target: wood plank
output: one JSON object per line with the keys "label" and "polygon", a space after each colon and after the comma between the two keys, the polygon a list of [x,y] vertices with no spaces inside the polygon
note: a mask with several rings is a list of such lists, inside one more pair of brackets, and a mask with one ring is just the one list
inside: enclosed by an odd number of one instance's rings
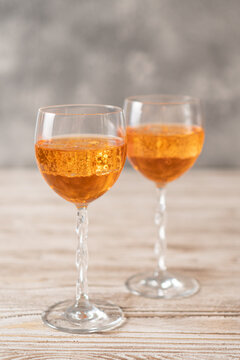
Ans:
{"label": "wood plank", "polygon": [[170,301],[146,299],[129,294],[124,285],[126,278],[134,273],[152,269],[154,265],[153,247],[155,236],[153,221],[155,198],[153,185],[133,171],[125,171],[114,188],[89,207],[90,224],[89,233],[89,250],[90,254],[89,271],[90,294],[93,299],[97,296],[117,303],[123,308],[127,322],[119,329],[105,334],[71,335],[49,329],[42,324],[40,314],[50,304],[66,298],[71,298],[74,293],[75,268],[74,263],[75,239],[74,231],[75,221],[75,209],[51,191],[35,170],[0,170],[0,177],[0,343],[0,359],[162,359],[167,360],[240,359],[240,305],[239,300],[240,278],[240,185],[240,171],[192,171],[169,186],[167,197],[168,213],[168,223],[167,232],[169,241],[168,262],[171,269],[197,277],[201,284],[201,291],[193,297],[181,300]]}

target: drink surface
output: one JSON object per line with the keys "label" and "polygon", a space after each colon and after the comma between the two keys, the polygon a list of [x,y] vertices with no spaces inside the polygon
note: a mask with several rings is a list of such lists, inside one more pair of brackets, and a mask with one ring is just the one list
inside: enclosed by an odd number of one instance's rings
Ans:
{"label": "drink surface", "polygon": [[133,127],[127,127],[128,157],[133,167],[149,179],[157,183],[158,186],[163,186],[167,183],[177,178],[185,172],[192,166],[202,150],[204,139],[204,132],[202,128],[198,126],[194,126],[178,124],[168,124],[164,125],[160,124],[149,124]]}
{"label": "drink surface", "polygon": [[78,205],[83,205],[89,203],[103,194],[112,187],[119,176],[124,165],[126,154],[126,146],[123,139],[116,137],[87,135],[85,136],[76,136],[56,137],[49,140],[40,140],[35,144],[35,149],[38,166],[43,176],[52,189],[65,199]]}

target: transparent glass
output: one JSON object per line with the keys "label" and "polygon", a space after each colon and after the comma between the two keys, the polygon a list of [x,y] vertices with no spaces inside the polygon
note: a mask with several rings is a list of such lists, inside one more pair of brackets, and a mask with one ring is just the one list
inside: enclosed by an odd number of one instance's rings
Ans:
{"label": "transparent glass", "polygon": [[168,183],[176,179],[188,170],[195,162],[201,152],[204,140],[203,117],[200,103],[198,99],[185,96],[163,95],[130,96],[125,100],[124,107],[127,125],[128,158],[133,167],[148,179],[155,183],[157,191],[157,204],[155,216],[155,222],[158,234],[155,246],[156,266],[152,272],[134,275],[126,281],[127,288],[134,294],[152,298],[177,298],[190,296],[197,292],[200,284],[195,279],[167,271],[165,258],[166,248],[165,222],[166,214],[165,188]]}
{"label": "transparent glass", "polygon": [[88,235],[88,204],[102,195],[111,188],[118,178],[123,168],[126,156],[126,133],[124,116],[121,108],[104,105],[63,105],[41,108],[38,113],[35,138],[35,151],[37,163],[40,171],[49,186],[59,195],[76,206],[77,210],[77,224],[76,228],[77,240],[76,263],[77,272],[76,291],[75,299],[63,301],[53,305],[45,311],[42,317],[44,323],[57,330],[73,333],[90,333],[110,330],[122,324],[124,317],[121,309],[116,305],[96,299],[89,300],[87,279],[88,257],[87,239]]}

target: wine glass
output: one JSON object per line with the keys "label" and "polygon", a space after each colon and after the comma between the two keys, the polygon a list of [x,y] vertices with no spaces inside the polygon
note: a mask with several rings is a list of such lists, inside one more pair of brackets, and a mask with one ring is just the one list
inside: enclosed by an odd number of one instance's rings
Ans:
{"label": "wine glass", "polygon": [[53,305],[43,313],[42,319],[48,326],[61,331],[73,333],[90,333],[110,330],[122,324],[124,317],[120,308],[110,303],[95,299],[90,302],[88,295],[87,273],[88,263],[87,237],[88,233],[88,216],[87,212],[88,204],[102,195],[111,188],[118,178],[123,168],[126,156],[126,133],[124,116],[121,108],[113,106],[101,105],[59,105],[39,109],[37,120],[35,140],[35,150],[37,163],[40,171],[49,186],[59,195],[76,206],[77,210],[77,225],[76,230],[78,243],[76,254],[77,279],[75,300],[66,300]]}
{"label": "wine glass", "polygon": [[176,179],[184,173],[194,164],[202,149],[204,138],[204,132],[202,124],[202,117],[200,101],[198,99],[186,96],[162,95],[148,95],[144,96],[135,96],[125,99],[124,108],[127,124],[128,159],[134,168],[147,178],[155,183],[157,191],[157,206],[155,216],[155,223],[157,227],[158,237],[155,246],[155,253],[157,260],[157,265],[154,271],[147,273],[135,274],[126,281],[127,288],[134,294],[152,298],[177,298],[190,296],[197,292],[199,288],[198,282],[194,279],[167,271],[165,260],[166,245],[165,230],[166,207],[165,202],[165,188],[168,183]]}

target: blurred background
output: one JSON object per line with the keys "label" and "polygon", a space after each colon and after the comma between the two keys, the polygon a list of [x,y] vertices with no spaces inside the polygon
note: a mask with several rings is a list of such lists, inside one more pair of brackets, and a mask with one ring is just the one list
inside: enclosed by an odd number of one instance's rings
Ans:
{"label": "blurred background", "polygon": [[234,0],[20,0],[0,0],[0,122],[1,126],[0,157],[0,167],[35,167],[33,147],[34,129],[38,107],[44,106],[71,103],[97,103],[112,104],[122,106],[125,96],[153,93],[179,94],[197,96],[201,98],[205,106],[206,130],[206,140],[203,153],[195,166],[202,167],[214,167],[235,168],[240,166],[240,21],[240,0]]}

